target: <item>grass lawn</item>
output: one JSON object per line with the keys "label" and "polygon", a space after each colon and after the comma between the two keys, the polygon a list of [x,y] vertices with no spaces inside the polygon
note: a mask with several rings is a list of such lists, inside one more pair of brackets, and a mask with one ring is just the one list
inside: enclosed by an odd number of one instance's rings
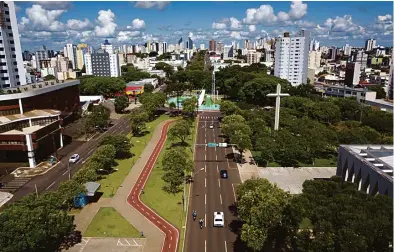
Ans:
{"label": "grass lawn", "polygon": [[132,136],[130,133],[129,137],[132,144],[131,151],[134,156],[132,158],[121,160],[115,160],[119,164],[114,168],[118,170],[98,181],[101,185],[99,192],[103,193],[102,197],[107,198],[113,196],[129,172],[131,168],[139,157],[144,149],[146,145],[150,140],[154,131],[158,124],[166,120],[171,119],[171,117],[167,115],[162,115],[151,122],[147,123],[146,129],[149,133],[143,136],[139,137]]}
{"label": "grass lawn", "polygon": [[103,207],[99,209],[99,210],[85,232],[84,231],[83,236],[90,237],[129,237],[136,238],[140,237],[139,231],[133,226],[122,216],[112,207]]}
{"label": "grass lawn", "polygon": [[[337,158],[335,157],[332,157],[328,158],[321,158],[315,159],[315,163],[313,164],[308,164],[300,163],[300,167],[336,167],[337,163]],[[282,166],[275,162],[270,162],[268,165],[268,167],[280,167]],[[260,154],[259,151],[251,151],[251,152],[254,157]]]}
{"label": "grass lawn", "polygon": [[[145,193],[141,195],[141,200],[148,206],[176,227],[179,231],[179,238],[178,251],[182,250],[185,229],[181,227],[185,225],[186,216],[183,210],[182,199],[183,191],[176,194],[169,194],[162,190],[162,188],[165,184],[161,177],[164,173],[161,164],[165,150],[171,148],[171,145],[176,142],[167,140],[144,188]],[[193,147],[195,138],[196,121],[192,132],[187,141],[190,147]],[[191,159],[194,157],[191,149],[187,147],[187,152]],[[188,203],[188,194],[189,186],[187,183],[185,203]]]}

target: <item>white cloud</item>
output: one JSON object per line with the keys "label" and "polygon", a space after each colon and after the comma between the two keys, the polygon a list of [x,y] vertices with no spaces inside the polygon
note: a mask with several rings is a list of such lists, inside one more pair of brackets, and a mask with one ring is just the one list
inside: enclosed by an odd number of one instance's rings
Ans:
{"label": "white cloud", "polygon": [[141,35],[141,32],[139,31],[120,31],[117,36],[117,41],[121,42],[130,41],[133,37],[137,37]]}
{"label": "white cloud", "polygon": [[138,30],[143,29],[145,28],[145,24],[144,20],[138,19],[139,18],[135,19],[132,21],[132,25],[131,28],[134,29]]}
{"label": "white cloud", "polygon": [[297,20],[303,18],[307,13],[307,4],[303,3],[301,2],[303,1],[293,1],[290,7],[289,15],[291,19]]}
{"label": "white cloud", "polygon": [[47,10],[43,9],[41,5],[37,5],[35,4],[31,7],[26,9],[26,15],[28,16],[29,22],[24,21],[25,25],[26,23],[30,23],[32,24],[34,28],[52,31],[59,31],[64,29],[64,24],[59,21],[55,20],[61,15],[65,12],[67,11],[63,10]]}
{"label": "white cloud", "polygon": [[221,30],[228,28],[227,27],[225,23],[217,23],[215,21],[212,25],[213,30],[214,29]]}
{"label": "white cloud", "polygon": [[378,16],[377,21],[380,23],[391,23],[393,22],[392,15],[388,14],[382,16]]}
{"label": "white cloud", "polygon": [[139,1],[135,3],[134,7],[138,8],[142,8],[147,9],[156,8],[160,10],[161,10],[167,7],[170,2],[166,1]]}
{"label": "white cloud", "polygon": [[117,25],[114,21],[115,15],[109,8],[107,11],[101,9],[98,13],[98,20],[99,26],[95,26],[95,32],[96,36],[103,37],[107,37],[112,36],[115,32]]}
{"label": "white cloud", "polygon": [[242,26],[241,21],[240,21],[234,17],[232,17],[229,19],[230,23],[230,28],[233,29],[242,29]]}
{"label": "white cloud", "polygon": [[301,20],[297,20],[299,21],[296,21],[293,23],[299,27],[304,28],[315,28],[316,26],[316,24],[312,22]]}
{"label": "white cloud", "polygon": [[71,8],[72,4],[72,2],[66,1],[36,1],[35,4],[41,5],[44,9],[51,10],[66,10]]}
{"label": "white cloud", "polygon": [[330,28],[331,31],[334,32],[354,32],[360,29],[361,28],[357,25],[353,23],[351,15],[345,15],[342,17],[337,16],[336,18],[332,19],[330,18],[325,21],[325,25]]}
{"label": "white cloud", "polygon": [[90,22],[86,17],[84,21],[75,19],[69,19],[67,22],[67,26],[69,29],[76,30],[81,30],[85,29],[90,28],[92,24]]}
{"label": "white cloud", "polygon": [[240,40],[242,39],[240,32],[234,31],[232,31],[230,35],[230,37],[235,39]]}
{"label": "white cloud", "polygon": [[250,32],[255,32],[256,30],[256,26],[254,25],[249,25],[249,27],[248,27]]}
{"label": "white cloud", "polygon": [[252,8],[246,10],[246,16],[243,20],[244,23],[249,24],[255,24],[259,23],[264,24],[273,23],[277,21],[277,17],[275,16],[274,11],[271,5],[261,5],[258,9]]}

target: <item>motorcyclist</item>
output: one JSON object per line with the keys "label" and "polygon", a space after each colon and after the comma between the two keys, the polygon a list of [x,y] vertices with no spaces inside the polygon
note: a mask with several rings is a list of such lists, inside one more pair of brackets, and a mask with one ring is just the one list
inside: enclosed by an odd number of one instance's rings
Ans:
{"label": "motorcyclist", "polygon": [[202,230],[204,220],[202,219],[199,220],[200,227]]}
{"label": "motorcyclist", "polygon": [[194,210],[192,215],[195,222],[197,214],[196,210]]}

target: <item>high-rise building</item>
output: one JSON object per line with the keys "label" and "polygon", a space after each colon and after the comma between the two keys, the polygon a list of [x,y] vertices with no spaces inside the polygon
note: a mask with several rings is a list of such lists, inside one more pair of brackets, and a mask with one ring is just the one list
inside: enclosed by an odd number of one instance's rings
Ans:
{"label": "high-rise building", "polygon": [[1,1],[0,4],[1,15],[0,28],[0,38],[1,42],[0,47],[0,64],[2,67],[0,73],[0,87],[5,88],[11,87],[15,87],[26,84],[26,77],[24,68],[23,64],[22,53],[20,42],[20,38],[16,16],[15,6],[13,2],[9,1]]}
{"label": "high-rise building", "polygon": [[162,51],[163,53],[167,53],[167,42],[162,42]]}
{"label": "high-rise building", "polygon": [[35,52],[35,55],[37,70],[40,70],[41,68],[41,64],[39,63],[43,60],[47,60],[49,59],[48,52],[47,48],[45,46],[41,46],[39,50]]}
{"label": "high-rise building", "polygon": [[393,95],[394,79],[394,75],[393,77],[394,71],[393,67],[394,55],[394,50],[392,50],[392,53],[390,63],[389,81],[388,87],[387,98],[391,100],[393,100]]}
{"label": "high-rise building", "polygon": [[193,42],[191,38],[189,36],[188,41],[188,45],[187,49],[192,50],[193,48]]}
{"label": "high-rise building", "polygon": [[106,39],[102,45],[101,43],[101,49],[106,51],[108,54],[112,54],[114,53],[113,46],[110,42],[109,44],[109,41]]}
{"label": "high-rise building", "polygon": [[216,41],[214,40],[210,40],[209,43],[209,51],[217,52],[216,51]]}
{"label": "high-rise building", "polygon": [[81,70],[83,68],[84,64],[84,54],[88,52],[88,45],[86,44],[79,44],[77,45],[76,54],[76,58],[77,62],[76,64],[76,68]]}
{"label": "high-rise building", "polygon": [[368,54],[363,50],[355,50],[351,55],[351,60],[352,62],[356,62],[360,63],[360,67],[361,71],[364,71],[367,66]]}
{"label": "high-rise building", "polygon": [[337,48],[333,47],[329,49],[329,56],[331,60],[335,60],[337,55]]}
{"label": "high-rise building", "polygon": [[116,77],[120,77],[120,69],[119,58],[117,54],[110,54],[103,49],[98,49],[95,53],[89,54],[91,53],[85,53],[86,74],[89,75],[99,76]]}
{"label": "high-rise building", "polygon": [[25,50],[22,55],[23,61],[30,61],[32,57],[31,53],[29,51]]}
{"label": "high-rise building", "polygon": [[299,84],[307,83],[308,63],[309,42],[310,38],[310,34],[308,31],[302,30],[294,37],[290,37],[290,34],[288,32],[284,33],[284,36],[275,40],[276,45],[275,52],[275,65],[274,72],[275,76],[286,79],[294,86],[301,85]]}
{"label": "high-rise building", "polygon": [[218,42],[217,44],[216,51],[217,52],[220,54],[223,53],[223,43],[222,42]]}
{"label": "high-rise building", "polygon": [[205,44],[200,44],[200,50],[205,50]]}
{"label": "high-rise building", "polygon": [[309,52],[308,67],[308,68],[313,69],[318,69],[320,66],[321,56],[321,52],[319,51],[314,51],[314,50]]}
{"label": "high-rise building", "polygon": [[67,44],[65,48],[65,57],[69,57],[67,58],[71,61],[73,69],[77,68],[76,67],[76,61],[77,63],[76,56],[76,46],[73,44]]}
{"label": "high-rise building", "polygon": [[248,50],[247,57],[247,62],[248,64],[259,63],[259,61],[260,63],[261,53],[255,51],[257,50]]}
{"label": "high-rise building", "polygon": [[344,55],[349,56],[351,55],[351,53],[352,47],[348,45],[350,44],[346,44],[344,47],[343,52],[344,50]]}
{"label": "high-rise building", "polygon": [[366,51],[370,51],[376,47],[376,40],[374,39],[368,39],[367,41],[366,39],[365,45],[365,49]]}
{"label": "high-rise building", "polygon": [[234,49],[232,45],[225,45],[223,49],[223,60],[232,59],[234,56]]}
{"label": "high-rise building", "polygon": [[352,87],[359,84],[360,78],[360,63],[356,62],[349,62],[346,64],[345,79],[345,85],[349,87]]}
{"label": "high-rise building", "polygon": [[178,47],[178,50],[183,50],[184,46],[183,40],[182,37],[178,40],[178,45],[177,43]]}
{"label": "high-rise building", "polygon": [[246,49],[250,49],[250,41],[249,40],[245,40],[244,44],[244,48]]}

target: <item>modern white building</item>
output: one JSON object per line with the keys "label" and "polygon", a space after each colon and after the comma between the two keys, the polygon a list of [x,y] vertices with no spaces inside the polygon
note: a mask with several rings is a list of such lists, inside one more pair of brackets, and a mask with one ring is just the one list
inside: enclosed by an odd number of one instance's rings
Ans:
{"label": "modern white building", "polygon": [[91,53],[86,53],[84,56],[85,67],[86,71],[86,75],[93,75],[92,64],[92,62]]}
{"label": "modern white building", "polygon": [[73,69],[75,69],[77,68],[76,63],[77,62],[76,55],[76,46],[73,44],[67,44],[64,48],[64,56],[68,58],[71,61]]}
{"label": "modern white building", "polygon": [[234,55],[234,47],[231,45],[225,45],[223,49],[223,60],[232,59],[233,59]]}
{"label": "modern white building", "polygon": [[310,32],[303,30],[295,37],[290,37],[288,32],[284,33],[284,37],[276,38],[275,61],[274,75],[281,78],[288,80],[293,86],[297,86],[304,83],[307,83],[308,65],[308,59]]}
{"label": "modern white building", "polygon": [[247,57],[247,62],[248,64],[259,63],[259,61],[260,63],[261,53],[255,51],[257,50],[248,50]]}
{"label": "modern white building", "polygon": [[346,66],[345,79],[345,85],[349,87],[352,87],[359,84],[360,78],[361,68],[361,64],[357,62],[348,62]]}
{"label": "modern white building", "polygon": [[200,50],[205,50],[205,44],[200,44]]}
{"label": "modern white building", "polygon": [[348,45],[350,44],[346,44],[344,47],[343,52],[344,50],[344,55],[349,56],[351,55],[351,53],[352,47]]}
{"label": "modern white building", "polygon": [[119,77],[121,74],[120,69],[120,65],[119,58],[117,54],[111,54],[109,55],[110,65],[110,76],[113,77]]}
{"label": "modern white building", "polygon": [[1,39],[0,48],[0,87],[2,88],[17,87],[22,85],[26,85],[26,77],[23,64],[22,53],[20,42],[20,35],[18,29],[18,25],[17,21],[16,16],[15,6],[13,2],[8,2],[1,1],[0,4],[1,14],[2,16],[0,20],[0,41]]}
{"label": "modern white building", "polygon": [[321,56],[321,52],[319,51],[310,51],[309,53],[308,68],[313,69],[318,69],[320,66]]}
{"label": "modern white building", "polygon": [[101,49],[106,51],[108,54],[112,54],[114,53],[113,46],[114,45],[110,44],[108,40],[105,40],[103,44],[101,44]]}
{"label": "modern white building", "polygon": [[88,45],[86,44],[79,44],[77,45],[76,54],[76,58],[77,62],[76,64],[76,68],[81,70],[83,67],[85,63],[84,62],[84,54],[88,52]]}
{"label": "modern white building", "polygon": [[374,39],[368,39],[367,41],[366,39],[365,45],[365,49],[366,51],[370,51],[376,47],[376,40]]}

